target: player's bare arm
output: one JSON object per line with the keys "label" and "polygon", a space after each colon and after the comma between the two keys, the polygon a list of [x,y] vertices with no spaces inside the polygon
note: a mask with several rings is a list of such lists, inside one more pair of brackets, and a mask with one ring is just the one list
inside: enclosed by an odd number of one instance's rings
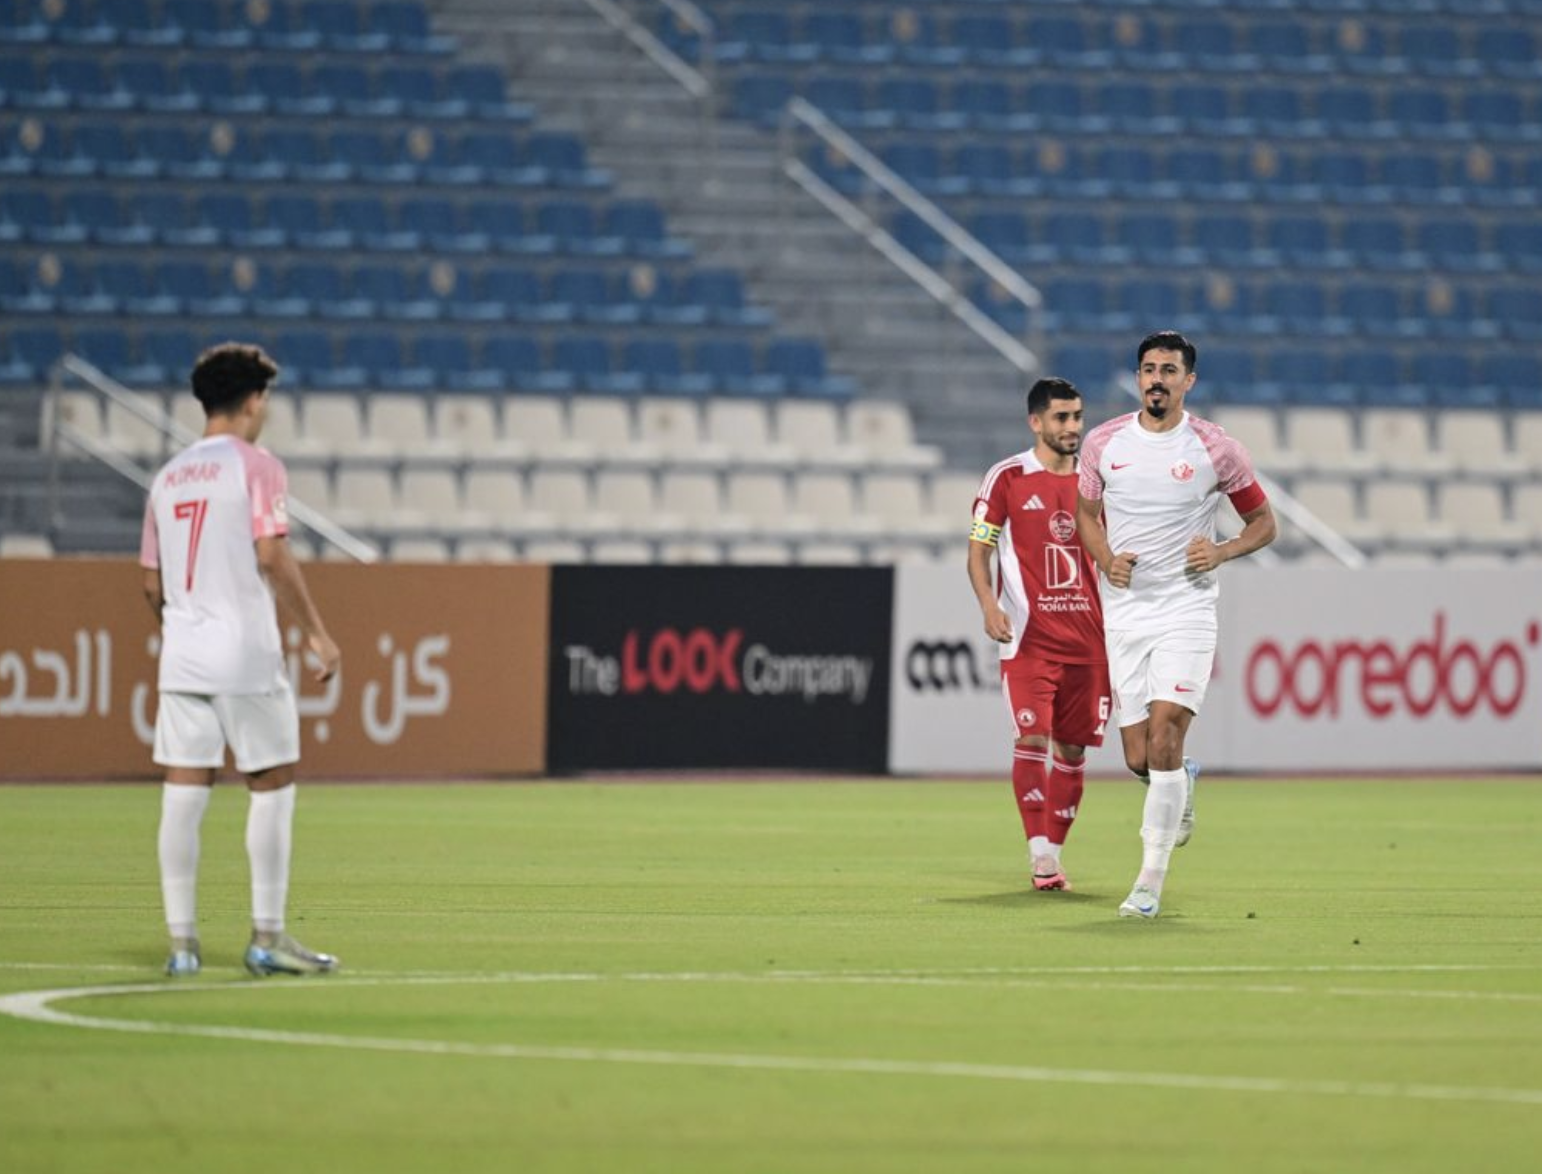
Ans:
{"label": "player's bare arm", "polygon": [[159,568],[142,568],[142,587],[144,595],[158,623],[161,619],[165,600]]}
{"label": "player's bare arm", "polygon": [[1077,527],[1081,542],[1112,586],[1123,589],[1129,587],[1138,556],[1131,552],[1113,553],[1102,523],[1102,507],[1099,501],[1078,496]]}
{"label": "player's bare arm", "polygon": [[299,623],[305,635],[308,648],[321,664],[314,674],[316,681],[329,680],[340,668],[340,649],[330,636],[308,591],[301,569],[284,537],[277,536],[257,539],[257,558],[263,573],[272,587],[279,604],[285,612]]}
{"label": "player's bare arm", "polygon": [[991,575],[991,560],[993,548],[983,543],[971,540],[969,544],[968,561],[968,574],[983,616],[985,633],[993,640],[1002,643],[1010,643],[1014,634],[1010,619],[998,604]]}
{"label": "player's bare arm", "polygon": [[1218,544],[1203,536],[1197,536],[1189,542],[1186,552],[1186,569],[1192,573],[1202,573],[1215,570],[1224,562],[1247,555],[1271,543],[1277,535],[1277,526],[1270,504],[1266,501],[1257,507],[1243,514],[1244,528],[1235,538]]}

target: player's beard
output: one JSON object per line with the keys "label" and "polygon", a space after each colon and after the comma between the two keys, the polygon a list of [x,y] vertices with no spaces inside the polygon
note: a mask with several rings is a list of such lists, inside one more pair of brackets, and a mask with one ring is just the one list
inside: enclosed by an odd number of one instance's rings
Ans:
{"label": "player's beard", "polygon": [[[1171,397],[1164,387],[1154,386],[1146,391],[1146,411],[1155,419],[1163,419],[1167,413]],[[1164,398],[1159,402],[1153,402],[1151,398],[1152,392],[1161,391]]]}

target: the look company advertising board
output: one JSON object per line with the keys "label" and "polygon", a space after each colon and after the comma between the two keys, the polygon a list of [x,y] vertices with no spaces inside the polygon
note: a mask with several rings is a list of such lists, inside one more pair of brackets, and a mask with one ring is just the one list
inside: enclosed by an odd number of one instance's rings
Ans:
{"label": "the look company advertising board", "polygon": [[[535,774],[544,770],[544,667],[549,579],[545,567],[464,567],[310,564],[306,581],[343,653],[343,670],[324,686],[310,677],[297,626],[281,624],[301,718],[303,776],[313,778]],[[158,635],[140,590],[141,572],[133,560],[59,559],[44,562],[0,559],[0,778],[150,778],[158,772],[149,759],[155,714]]]}
{"label": "the look company advertising board", "polygon": [[876,773],[885,770],[888,720],[891,572],[886,568],[561,567],[552,568],[549,759],[552,770],[733,768],[818,769]]}
{"label": "the look company advertising board", "polygon": [[[1407,571],[1253,567],[1223,571],[1218,660],[1202,713],[1191,728],[1187,747],[1213,769],[1263,772],[1542,769],[1542,579],[1535,572],[1484,570]],[[907,567],[896,572],[891,769],[898,773],[1007,773],[1012,726],[1001,697],[995,646],[983,635],[981,618],[962,569]],[[1095,774],[1124,773],[1118,729],[1111,721],[1103,747],[1088,756]]]}

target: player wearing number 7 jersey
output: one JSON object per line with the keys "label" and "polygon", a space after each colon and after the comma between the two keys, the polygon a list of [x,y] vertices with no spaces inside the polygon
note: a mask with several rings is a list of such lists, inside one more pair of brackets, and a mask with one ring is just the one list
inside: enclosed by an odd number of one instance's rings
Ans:
{"label": "player wearing number 7 jersey", "polygon": [[268,415],[269,389],[279,369],[259,347],[227,342],[200,355],[192,373],[192,390],[207,414],[205,434],[161,468],[150,486],[141,547],[144,592],[162,628],[153,760],[165,769],[158,851],[166,919],[172,942],[167,974],[193,975],[202,967],[195,910],[201,823],[216,775],[229,749],[251,792],[245,843],[250,863],[253,935],[244,960],[252,974],[317,973],[336,969],[336,958],[306,949],[284,931],[300,730],[295,696],[286,672],[274,599],[300,624],[320,681],[339,670],[340,652],[321,619],[287,541],[286,472],[278,457],[255,445]]}
{"label": "player wearing number 7 jersey", "polygon": [[[1217,426],[1185,411],[1185,397],[1196,381],[1196,347],[1176,331],[1149,334],[1138,346],[1136,376],[1142,409],[1106,422],[1088,433],[1079,470],[1078,528],[1083,543],[1101,573],[1108,657],[1127,767],[1148,783],[1143,810],[1141,871],[1119,912],[1124,917],[1155,918],[1173,849],[1187,842],[1194,824],[1193,789],[1199,767],[1183,753],[1187,730],[1201,709],[1211,674],[1217,639],[1218,570],[1225,562],[1252,553],[1273,541],[1277,524],[1246,449]],[[1245,523],[1241,533],[1227,542],[1216,543],[1216,513],[1224,493]]]}

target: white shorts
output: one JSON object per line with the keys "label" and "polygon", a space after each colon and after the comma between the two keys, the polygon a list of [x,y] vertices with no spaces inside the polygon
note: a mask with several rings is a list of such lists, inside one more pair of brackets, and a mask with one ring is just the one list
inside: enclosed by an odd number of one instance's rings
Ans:
{"label": "white shorts", "polygon": [[1213,668],[1217,639],[1216,628],[1185,628],[1167,631],[1145,632],[1108,632],[1106,637],[1111,685],[1118,704],[1118,723],[1121,728],[1141,723],[1149,717],[1151,701],[1163,699],[1199,713]]}
{"label": "white shorts", "polygon": [[159,766],[188,768],[220,768],[224,763],[227,744],[232,752],[237,770],[249,774],[297,762],[300,756],[299,716],[293,690],[286,681],[281,688],[265,694],[209,695],[168,692],[160,693],[155,729],[153,759]]}

